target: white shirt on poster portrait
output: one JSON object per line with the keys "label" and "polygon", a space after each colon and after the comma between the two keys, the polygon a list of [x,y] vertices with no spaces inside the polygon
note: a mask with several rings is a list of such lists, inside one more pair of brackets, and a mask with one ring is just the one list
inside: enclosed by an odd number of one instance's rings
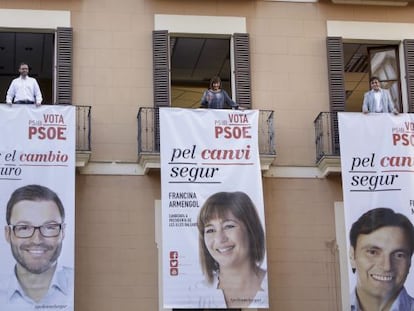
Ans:
{"label": "white shirt on poster portrait", "polygon": [[[36,302],[26,295],[17,278],[15,273],[9,275],[1,276],[0,291],[0,306],[6,307],[6,311],[23,311],[47,309],[48,310],[55,310],[74,311],[73,301],[74,303],[74,269],[67,267],[58,265],[52,279],[47,293],[40,301]],[[4,309],[0,307],[1,311]]]}
{"label": "white shirt on poster portrait", "polygon": [[[414,300],[407,292],[405,288],[402,288],[402,289],[393,303],[390,308],[389,311],[414,311]],[[355,289],[351,294],[351,311],[362,311],[362,309],[359,303],[356,293]]]}
{"label": "white shirt on poster portrait", "polygon": [[[226,308],[226,304],[224,295],[222,290],[218,288],[219,282],[217,275],[215,275],[212,285],[205,280],[199,282],[189,288],[191,304],[192,307],[205,308]],[[268,283],[267,272],[262,281],[261,285],[261,289],[257,292],[255,297],[253,298],[247,308],[259,308],[268,307],[269,303],[268,298]]]}

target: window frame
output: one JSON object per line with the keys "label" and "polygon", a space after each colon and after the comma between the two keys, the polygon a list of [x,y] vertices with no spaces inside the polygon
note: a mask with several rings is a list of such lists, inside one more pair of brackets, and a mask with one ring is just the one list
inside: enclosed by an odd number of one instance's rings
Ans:
{"label": "window frame", "polygon": [[54,104],[72,104],[73,82],[73,31],[70,20],[70,11],[33,10],[13,9],[0,9],[0,31],[15,32],[25,32],[29,31],[52,32],[55,34],[55,50],[54,61],[53,86],[53,100]]}
{"label": "window frame", "polygon": [[240,105],[246,108],[251,108],[252,97],[251,96],[251,81],[250,58],[249,36],[246,32],[246,23],[245,18],[237,17],[202,16],[178,15],[158,15],[156,14],[154,18],[153,45],[153,85],[154,107],[167,107],[171,105],[171,88],[170,65],[170,34],[175,36],[186,35],[190,34],[195,36],[200,35],[230,35],[231,51],[232,89],[233,97]]}
{"label": "window frame", "polygon": [[[372,22],[336,21],[331,21],[327,20],[327,49],[330,111],[333,112],[344,111],[345,91],[344,86],[342,89],[343,94],[341,94],[340,81],[339,75],[336,81],[332,81],[331,76],[333,72],[338,74],[339,67],[338,58],[342,57],[343,64],[343,50],[338,46],[345,42],[372,42],[384,44],[399,45],[399,56],[400,74],[402,101],[403,112],[414,112],[414,23],[394,23]],[[342,105],[341,102],[341,96],[343,96]],[[342,78],[342,84],[345,82]]]}

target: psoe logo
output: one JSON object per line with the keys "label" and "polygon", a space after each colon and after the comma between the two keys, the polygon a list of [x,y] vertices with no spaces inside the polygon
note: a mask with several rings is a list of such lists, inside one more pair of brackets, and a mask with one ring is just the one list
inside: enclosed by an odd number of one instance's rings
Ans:
{"label": "psoe logo", "polygon": [[40,140],[46,140],[44,139],[53,140],[66,140],[66,130],[67,130],[66,126],[29,126],[28,131],[28,136],[30,140],[36,138]]}
{"label": "psoe logo", "polygon": [[392,142],[394,146],[399,146],[397,145],[406,146],[414,146],[414,122],[404,122],[403,126],[396,127],[392,129]]}
{"label": "psoe logo", "polygon": [[67,128],[64,121],[63,116],[59,114],[43,114],[43,121],[36,122],[30,121],[28,129],[28,137],[31,141],[33,139],[46,140],[66,140],[66,132]]}

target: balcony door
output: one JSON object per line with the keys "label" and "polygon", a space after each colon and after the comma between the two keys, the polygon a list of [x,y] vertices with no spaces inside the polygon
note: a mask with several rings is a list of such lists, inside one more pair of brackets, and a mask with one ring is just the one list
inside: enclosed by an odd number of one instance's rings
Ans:
{"label": "balcony door", "polygon": [[49,32],[40,32],[40,30],[12,32],[13,31],[0,31],[0,102],[4,102],[8,88],[12,80],[19,75],[18,69],[21,62],[28,63],[30,71],[29,75],[37,79],[43,96],[43,104],[72,104],[72,73],[73,35],[72,28],[63,27]]}
{"label": "balcony door", "polygon": [[212,76],[219,76],[222,81],[222,87],[231,97],[232,91],[230,51],[230,37],[190,37],[170,36],[171,74],[171,106],[185,108],[200,108],[200,100],[204,91],[209,87],[209,81]]}
{"label": "balcony door", "polygon": [[53,74],[54,52],[54,33],[37,33],[15,32],[0,32],[0,79],[1,101],[5,100],[6,93],[11,81],[19,75],[18,70],[20,63],[24,62],[29,65],[29,76],[36,78],[40,86],[43,98],[43,102],[49,104],[53,103]]}
{"label": "balcony door", "polygon": [[154,107],[176,106],[199,107],[202,91],[208,87],[210,78],[216,74],[222,77],[224,88],[241,107],[252,108],[251,91],[249,37],[248,33],[235,33],[231,35],[207,35],[187,34],[183,36],[174,35],[165,30],[158,30],[153,32]]}
{"label": "balcony door", "polygon": [[400,111],[402,111],[401,89],[400,74],[398,48],[399,47],[391,45],[392,46],[388,46],[372,47],[368,48],[368,55],[370,71],[370,77],[374,76],[378,77],[382,87],[389,90],[394,104],[396,108]]}
{"label": "balcony door", "polygon": [[[404,40],[400,43],[394,43],[386,46],[370,41],[356,43],[352,42],[344,43],[341,37],[327,37],[328,75],[330,108],[331,112],[348,111],[361,111],[363,96],[366,91],[369,90],[369,77],[373,75],[379,75],[384,87],[388,87],[392,89],[394,93],[395,103],[401,112],[414,112],[414,40],[408,39]],[[402,99],[400,65],[405,67],[405,77],[406,94],[404,94],[407,101],[404,106]],[[403,50],[403,55],[399,55],[398,50]]]}

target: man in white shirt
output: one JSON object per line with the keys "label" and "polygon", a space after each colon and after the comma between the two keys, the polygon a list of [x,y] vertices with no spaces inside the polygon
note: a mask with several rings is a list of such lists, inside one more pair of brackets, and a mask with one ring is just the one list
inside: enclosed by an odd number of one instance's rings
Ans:
{"label": "man in white shirt", "polygon": [[370,80],[371,90],[365,93],[364,98],[362,109],[363,113],[373,112],[376,113],[391,113],[398,114],[398,110],[395,107],[390,95],[389,91],[380,87],[380,82],[378,77],[373,76]]}
{"label": "man in white shirt", "polygon": [[36,80],[28,75],[29,71],[29,66],[25,63],[21,63],[19,69],[20,76],[12,81],[10,86],[7,92],[6,99],[6,104],[12,105],[12,103],[19,104],[36,104],[36,106],[40,106],[42,101],[42,96],[39,85]]}

